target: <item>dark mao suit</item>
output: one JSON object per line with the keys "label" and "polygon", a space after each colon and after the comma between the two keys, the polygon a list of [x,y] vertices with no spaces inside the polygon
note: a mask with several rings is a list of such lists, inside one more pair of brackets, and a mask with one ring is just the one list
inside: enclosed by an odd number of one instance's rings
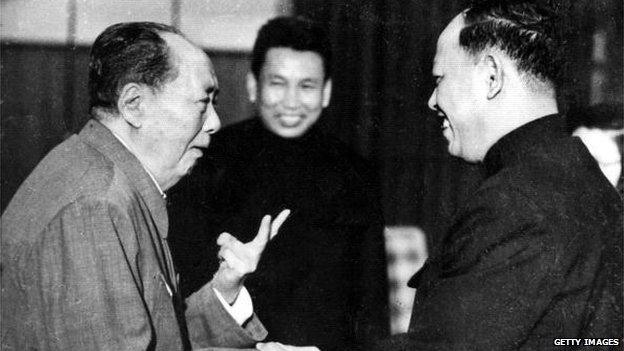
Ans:
{"label": "dark mao suit", "polygon": [[459,211],[441,249],[409,283],[417,290],[408,334],[396,337],[383,346],[388,350],[455,350],[460,349],[497,350],[538,350],[554,348],[554,338],[622,338],[622,204],[617,193],[602,174],[598,166],[580,140],[566,135],[561,118],[554,114],[529,123],[500,139],[488,152],[484,161],[488,176],[464,208]]}
{"label": "dark mao suit", "polygon": [[181,273],[182,284],[189,294],[207,281],[217,265],[215,240],[220,232],[227,231],[242,240],[250,240],[257,230],[260,219],[265,214],[277,215],[285,207],[293,211],[275,239],[269,243],[257,271],[245,282],[254,300],[254,308],[269,332],[269,339],[296,345],[315,345],[324,350],[339,350],[351,347],[388,334],[385,254],[380,210],[368,169],[360,159],[341,144],[313,128],[299,139],[283,139],[266,130],[257,118],[227,128],[218,134],[193,174],[170,194],[172,215],[170,241],[175,261]]}

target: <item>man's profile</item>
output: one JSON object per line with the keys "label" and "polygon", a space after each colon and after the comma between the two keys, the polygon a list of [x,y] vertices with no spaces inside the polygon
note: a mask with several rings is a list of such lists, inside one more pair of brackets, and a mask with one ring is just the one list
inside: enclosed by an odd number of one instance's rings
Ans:
{"label": "man's profile", "polygon": [[535,1],[477,1],[453,19],[439,37],[432,71],[436,84],[427,105],[439,115],[450,154],[466,161],[484,163],[486,178],[466,204],[459,209],[439,251],[432,253],[424,267],[409,282],[417,290],[408,333],[394,338],[382,347],[387,350],[410,349],[436,350],[465,349],[504,350],[553,348],[553,340],[564,338],[622,338],[622,202],[580,140],[569,136],[556,102],[556,87],[561,61],[555,12],[545,4]]}
{"label": "man's profile", "polygon": [[177,275],[167,243],[168,223],[164,192],[188,173],[209,143],[212,136],[221,126],[213,104],[219,87],[211,61],[203,51],[191,43],[176,28],[152,22],[134,22],[111,25],[95,39],[90,55],[89,90],[91,101],[91,117],[80,133],[71,137],[53,149],[22,184],[2,216],[2,348],[9,350],[187,350],[193,347],[251,347],[267,334],[255,315],[248,294],[242,285],[246,275],[253,271],[265,246],[287,216],[286,211],[272,223],[269,216],[264,217],[255,239],[245,245],[225,233],[219,238],[221,265],[210,273],[215,277],[185,301],[181,297]]}

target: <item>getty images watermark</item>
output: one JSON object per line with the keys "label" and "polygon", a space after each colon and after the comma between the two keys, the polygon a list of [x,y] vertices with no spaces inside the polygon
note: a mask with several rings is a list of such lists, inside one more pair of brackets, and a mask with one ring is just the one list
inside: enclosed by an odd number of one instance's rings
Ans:
{"label": "getty images watermark", "polygon": [[563,338],[558,338],[553,340],[553,344],[556,346],[617,346],[622,345],[622,340],[618,339],[600,338],[585,338],[581,339]]}

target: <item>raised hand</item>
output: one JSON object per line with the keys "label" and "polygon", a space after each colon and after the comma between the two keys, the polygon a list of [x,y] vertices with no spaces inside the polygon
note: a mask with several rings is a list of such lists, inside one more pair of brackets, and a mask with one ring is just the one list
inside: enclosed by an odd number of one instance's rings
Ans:
{"label": "raised hand", "polygon": [[271,222],[271,216],[267,215],[263,217],[256,237],[251,241],[245,244],[241,243],[238,239],[228,233],[222,233],[217,239],[217,244],[221,247],[218,254],[220,262],[220,266],[213,279],[214,286],[229,304],[234,302],[244,282],[245,277],[256,270],[261,255],[270,239],[277,235],[279,229],[290,214],[289,209],[283,211]]}

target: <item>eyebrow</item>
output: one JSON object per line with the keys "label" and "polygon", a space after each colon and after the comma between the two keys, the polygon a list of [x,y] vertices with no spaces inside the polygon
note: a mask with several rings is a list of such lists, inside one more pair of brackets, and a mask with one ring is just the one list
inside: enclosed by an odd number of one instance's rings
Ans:
{"label": "eyebrow", "polygon": [[323,81],[323,78],[305,78],[300,81],[302,82],[309,82],[318,83]]}
{"label": "eyebrow", "polygon": [[[202,96],[199,100],[199,101],[206,102],[209,100],[215,100],[218,95],[220,91],[219,88],[215,87],[216,86],[211,86],[205,90],[205,96]],[[210,98],[210,94],[213,94],[212,98]]]}
{"label": "eyebrow", "polygon": [[274,73],[268,73],[270,74],[266,74],[266,78],[270,79],[274,79],[276,78],[281,79],[285,79],[282,75]]}
{"label": "eyebrow", "polygon": [[[306,77],[296,80],[300,83],[305,83],[309,82],[316,83],[321,83],[325,80],[322,78],[309,77]],[[287,78],[279,74],[278,74],[270,73],[272,74],[267,74],[266,79],[273,79],[288,80]]]}

